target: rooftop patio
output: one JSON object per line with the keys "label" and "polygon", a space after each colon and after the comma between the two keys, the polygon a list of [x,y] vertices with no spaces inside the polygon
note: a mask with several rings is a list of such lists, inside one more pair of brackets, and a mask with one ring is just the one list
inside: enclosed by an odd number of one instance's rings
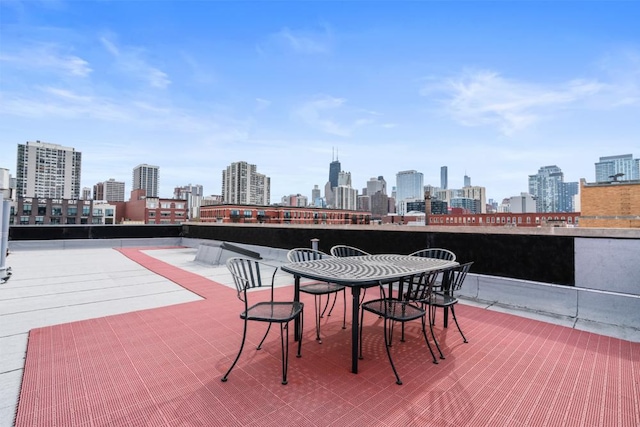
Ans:
{"label": "rooftop patio", "polygon": [[[585,425],[640,426],[640,344],[466,304],[456,309],[469,343],[464,345],[455,328],[442,329],[439,321],[435,329],[447,358],[434,366],[415,324],[407,328],[408,341],[393,345],[394,358],[405,385],[397,386],[384,349],[380,319],[365,315],[364,356],[357,376],[349,372],[350,332],[341,328],[340,316],[325,318],[322,326],[323,344],[314,342],[312,299],[302,296],[306,304],[303,357],[290,359],[288,386],[281,385],[278,333],[272,333],[261,351],[254,350],[265,329],[259,325],[250,325],[248,346],[226,384],[219,381],[238,351],[243,325],[238,316],[241,307],[224,268],[194,263],[195,248],[105,248],[100,249],[17,251],[8,259],[15,276],[0,289],[2,362],[2,425],[12,422],[17,399],[16,426],[34,425],[225,425],[377,425],[386,426]],[[28,333],[28,345],[22,370],[20,350]],[[60,291],[61,284],[76,282],[79,288]],[[290,285],[277,290],[284,298],[292,293]],[[47,281],[59,286],[47,295]],[[99,295],[97,303],[83,291]],[[35,300],[46,307],[34,309]],[[22,297],[7,297],[17,290]],[[15,342],[8,352],[6,343]]]}

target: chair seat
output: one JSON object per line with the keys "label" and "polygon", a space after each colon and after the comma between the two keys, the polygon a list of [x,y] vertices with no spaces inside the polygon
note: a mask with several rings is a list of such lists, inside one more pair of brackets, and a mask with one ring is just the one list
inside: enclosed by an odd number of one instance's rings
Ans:
{"label": "chair seat", "polygon": [[425,310],[418,306],[398,300],[384,299],[375,299],[377,300],[368,301],[362,304],[362,309],[396,321],[407,321],[417,319],[425,315]]}
{"label": "chair seat", "polygon": [[300,286],[300,292],[317,295],[329,294],[343,290],[345,287],[337,284],[325,282],[315,282],[307,284]]}
{"label": "chair seat", "polygon": [[259,321],[266,321],[284,323],[292,320],[297,317],[303,308],[303,303],[299,302],[261,302],[252,306],[245,312],[241,313],[240,317],[243,319]]}
{"label": "chair seat", "polygon": [[458,302],[457,298],[442,293],[436,292],[431,295],[430,301],[429,299],[429,304],[440,307],[445,307],[450,306]]}

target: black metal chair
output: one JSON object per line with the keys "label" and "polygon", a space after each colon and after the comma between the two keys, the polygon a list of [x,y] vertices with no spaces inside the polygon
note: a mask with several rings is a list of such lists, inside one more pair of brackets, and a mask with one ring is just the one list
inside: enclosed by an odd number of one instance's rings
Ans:
{"label": "black metal chair", "polygon": [[[362,256],[369,255],[371,254],[356,247],[345,245],[334,245],[330,250],[330,255],[337,257],[343,257]],[[360,305],[366,296],[367,289],[364,287],[360,300]]]}
{"label": "black metal chair", "polygon": [[[410,256],[416,256],[428,258],[433,258],[451,261],[456,261],[456,257],[455,253],[449,250],[441,248],[427,248],[411,253]],[[434,284],[434,291],[441,291],[442,283],[441,278],[438,278]]]}
{"label": "black metal chair", "polygon": [[[244,320],[243,336],[239,351],[233,363],[221,380],[226,382],[230,373],[239,359],[246,341],[248,321],[268,322],[268,329],[256,349],[260,350],[268,334],[273,323],[278,323],[280,327],[282,362],[282,384],[287,384],[287,379],[289,344],[289,322],[299,318],[302,324],[303,314],[303,303],[294,301],[274,301],[274,282],[278,267],[269,265],[252,259],[236,257],[227,260],[226,264],[232,275],[238,293],[238,297],[244,304],[244,310],[239,317]],[[249,305],[248,300],[249,291],[258,288],[270,288],[270,300],[262,301]],[[274,269],[269,283],[262,283],[261,269]],[[302,336],[299,336],[297,357],[301,357]],[[256,296],[263,293],[249,293]],[[287,331],[285,339],[284,329]]]}
{"label": "black metal chair", "polygon": [[432,356],[434,364],[439,364],[427,337],[426,328],[427,306],[420,301],[431,299],[432,287],[438,272],[430,272],[418,276],[414,276],[401,280],[395,298],[392,284],[380,284],[381,298],[365,302],[361,305],[360,334],[360,358],[362,358],[362,328],[365,311],[373,313],[384,319],[384,335],[386,351],[398,385],[402,383],[392,358],[390,350],[392,343],[393,323],[398,322],[404,323],[413,320],[420,319],[422,323],[422,333],[428,348]]}
{"label": "black metal chair", "polygon": [[[435,316],[435,311],[439,308],[450,308],[454,320],[458,330],[463,339],[464,343],[468,342],[461,329],[455,313],[455,305],[459,302],[455,296],[455,292],[459,291],[473,263],[472,261],[452,268],[448,269],[443,272],[444,276],[443,281],[445,285],[442,291],[432,292],[429,298],[423,301],[429,306],[431,313],[430,320]],[[444,357],[436,339],[436,344],[442,359]],[[430,327],[432,335],[435,338],[433,331],[433,322],[430,321]]]}
{"label": "black metal chair", "polygon": [[[338,293],[342,291],[343,297],[343,322],[342,329],[346,329],[346,294],[344,286],[328,282],[315,281],[309,283],[301,284],[299,288],[300,292],[310,294],[314,296],[316,335],[316,340],[320,343],[322,343],[320,332],[320,327],[321,321],[329,305],[331,294],[335,295],[327,316],[330,316],[336,303]],[[290,250],[287,254],[288,262],[301,262],[326,258],[332,256],[323,252],[308,248],[296,248]],[[322,296],[327,294],[327,299],[323,309],[321,309],[322,305]]]}
{"label": "black metal chair", "polygon": [[355,247],[344,245],[335,245],[330,249],[330,253],[332,256],[339,257],[361,256],[366,255],[370,255],[369,253]]}

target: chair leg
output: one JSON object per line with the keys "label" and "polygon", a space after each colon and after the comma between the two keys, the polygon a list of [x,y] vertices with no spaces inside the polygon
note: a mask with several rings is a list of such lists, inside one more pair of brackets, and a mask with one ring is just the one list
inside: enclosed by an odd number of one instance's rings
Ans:
{"label": "chair leg", "polygon": [[[333,293],[334,297],[333,302],[329,311],[328,315],[326,316],[330,317],[332,313],[337,301],[337,292],[335,292]],[[327,299],[327,305],[328,305],[330,298],[330,294]],[[326,307],[325,305],[325,309],[326,311]]]}
{"label": "chair leg", "polygon": [[[330,293],[327,298],[327,300],[323,309],[320,315],[321,318],[323,318],[326,311],[329,306],[330,298]],[[330,316],[333,308],[333,305],[330,311],[329,310],[328,316]]]}
{"label": "chair leg", "polygon": [[359,335],[359,359],[363,359],[363,343],[362,345],[363,337],[362,339],[363,324],[364,310],[360,310],[360,315],[359,332],[358,337]]}
{"label": "chair leg", "polygon": [[246,339],[247,325],[247,321],[245,320],[244,324],[243,335],[239,351],[235,359],[228,370],[225,374],[221,379],[222,382],[226,382],[230,373],[235,366],[239,359],[244,347]]}
{"label": "chair leg", "polygon": [[[426,316],[421,318],[422,324],[422,330],[425,341],[430,352],[432,356],[434,365],[435,364],[439,364],[438,363],[437,359],[429,342],[428,339],[426,332]],[[440,349],[434,335],[433,334],[433,330],[431,329],[431,332],[437,347],[439,351]],[[442,356],[442,352],[440,352],[442,360],[443,359],[445,358]],[[430,328],[431,328],[431,324],[430,323]]]}
{"label": "chair leg", "polygon": [[[285,385],[287,384],[288,357],[289,337],[289,332],[288,323],[281,323],[280,326],[281,346],[282,362],[282,369],[283,375],[282,380],[282,384]],[[286,338],[284,332],[284,331],[286,328]]]}
{"label": "chair leg", "polygon": [[401,385],[402,385],[402,382],[399,376],[395,366],[391,355],[389,338],[388,337],[388,319],[385,319],[384,324],[385,346],[390,363],[394,373],[396,377],[396,384]]}
{"label": "chair leg", "polygon": [[299,358],[301,357],[302,336],[304,318],[302,310],[299,316],[300,322],[300,330],[298,338],[298,351],[296,357]]}
{"label": "chair leg", "polygon": [[[343,290],[343,324],[342,329],[346,329],[346,292],[344,288]],[[337,293],[336,296],[337,298]]]}
{"label": "chair leg", "polygon": [[314,295],[315,318],[316,330],[316,339],[321,345],[322,341],[321,336],[320,337],[321,313],[320,309],[321,303],[321,299],[322,299],[321,295]]}
{"label": "chair leg", "polygon": [[456,325],[463,339],[464,344],[465,343],[469,343],[468,342],[461,329],[457,320],[455,313],[454,305],[451,305],[451,312]]}
{"label": "chair leg", "polygon": [[[433,323],[430,321],[429,325],[430,331],[440,355],[440,359],[445,359],[445,358],[439,344],[434,332],[433,327]],[[436,307],[429,305],[429,311],[428,315],[430,320],[434,318],[435,316]]]}
{"label": "chair leg", "polygon": [[260,350],[269,332],[271,327],[271,323],[269,323],[267,330],[265,333],[265,334],[257,347],[257,350]]}

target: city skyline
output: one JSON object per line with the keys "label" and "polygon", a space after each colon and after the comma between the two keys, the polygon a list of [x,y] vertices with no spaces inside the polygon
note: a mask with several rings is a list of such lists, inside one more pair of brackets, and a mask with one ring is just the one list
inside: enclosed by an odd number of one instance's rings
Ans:
{"label": "city skyline", "polygon": [[[416,170],[424,175],[424,185],[440,186],[440,167],[448,166],[448,188],[462,188],[465,174],[473,185],[487,188],[487,199],[501,200],[528,191],[528,177],[544,166],[558,165],[567,182],[595,181],[595,165],[601,157],[640,153],[640,31],[635,18],[640,15],[640,4],[633,2],[75,2],[0,2],[0,67],[0,150],[14,154],[16,145],[35,140],[74,148],[82,154],[82,188],[113,178],[124,183],[131,192],[131,170],[140,163],[160,166],[160,197],[170,197],[175,187],[193,183],[202,185],[206,194],[218,194],[221,187],[220,171],[233,161],[254,164],[271,180],[271,203],[291,194],[310,196],[315,184],[324,189],[335,151],[344,171],[351,172],[354,188],[361,192],[371,177],[384,176],[390,190],[399,171]],[[4,155],[0,165],[16,176],[14,155]]]}

